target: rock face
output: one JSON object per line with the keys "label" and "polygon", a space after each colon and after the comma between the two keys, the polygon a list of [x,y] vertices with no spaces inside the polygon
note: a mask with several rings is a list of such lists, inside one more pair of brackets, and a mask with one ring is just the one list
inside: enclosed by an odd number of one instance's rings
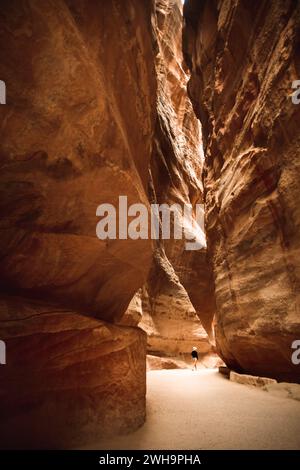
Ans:
{"label": "rock face", "polygon": [[[202,192],[201,173],[203,161],[201,142],[201,130],[187,94],[186,85],[188,77],[183,67],[183,61],[181,40],[182,32],[182,14],[180,1],[158,0],[155,4],[152,20],[156,50],[155,63],[157,86],[156,124],[149,170],[149,202],[157,204],[178,205],[179,209],[176,213],[179,227],[190,232],[196,240],[205,241],[203,229],[195,219],[196,204],[202,202]],[[147,281],[142,290],[134,296],[121,324],[137,324],[138,317],[143,316],[139,326],[148,333],[148,353],[163,356],[173,356],[190,353],[192,346],[197,344],[199,353],[203,355],[212,352],[212,346],[209,341],[212,337],[212,318],[214,313],[213,292],[210,273],[205,249],[188,251],[185,239],[174,239],[173,233],[174,225],[171,218],[171,239],[160,239],[155,242],[153,262]],[[184,204],[192,208],[194,227],[187,219],[183,212]]]}
{"label": "rock face", "polygon": [[[181,209],[186,205],[192,208],[194,226],[191,226],[183,213],[177,212],[179,226],[191,232],[195,240],[204,239],[203,229],[195,219],[196,204],[202,202],[201,174],[203,159],[201,152],[201,130],[194,114],[190,100],[187,96],[186,85],[188,78],[184,69],[181,43],[182,15],[180,2],[171,2],[167,0],[156,1],[155,17],[155,35],[158,52],[155,63],[157,79],[157,118],[152,156],[150,162],[150,202],[158,204],[178,204]],[[199,352],[206,353],[212,349],[207,336],[211,334],[211,325],[214,312],[213,298],[209,272],[205,249],[192,251],[187,250],[184,239],[180,240],[173,237],[169,240],[159,240],[156,244],[153,264],[145,287],[146,295],[143,304],[143,319],[141,325],[148,332],[148,350],[150,354],[175,355],[189,352],[193,345],[198,345]]]}
{"label": "rock face", "polygon": [[101,203],[110,203],[118,207],[118,195],[128,195],[128,204],[142,202],[147,204],[148,164],[150,160],[154,127],[156,86],[151,24],[151,1],[143,5],[138,0],[88,3],[74,0],[69,2],[47,2],[37,5],[33,2],[6,2],[1,14],[0,36],[7,49],[0,51],[1,75],[7,86],[7,106],[1,106],[1,239],[0,251],[2,260],[1,283],[8,290],[18,290],[24,295],[47,298],[78,309],[87,310],[102,319],[110,321],[120,316],[125,310],[130,300],[147,276],[152,256],[151,240],[99,240],[95,233],[97,221],[96,210]]}
{"label": "rock face", "polygon": [[208,336],[199,319],[186,291],[180,282],[171,265],[166,258],[165,255],[157,256],[156,262],[151,270],[147,284],[144,289],[142,305],[143,312],[142,319],[139,326],[146,331],[148,339],[148,353],[160,356],[175,356],[190,353],[193,346],[197,346],[200,355],[204,355],[212,351],[212,345],[209,343]]}
{"label": "rock face", "polygon": [[299,297],[300,287],[300,240],[299,235],[300,213],[299,207],[300,139],[299,132],[300,106],[292,103],[292,81],[300,78],[300,3],[296,1],[208,1],[186,0],[184,8],[185,25],[183,39],[184,55],[191,73],[188,89],[196,114],[202,122],[205,146],[204,191],[208,250],[213,270],[216,302],[216,336],[218,351],[229,367],[237,371],[300,382],[300,368],[291,362],[291,343],[300,337]]}
{"label": "rock face", "polygon": [[[103,203],[118,207],[118,196],[127,196],[129,203],[188,203],[193,207],[202,199],[200,140],[199,126],[185,92],[187,77],[182,67],[180,1],[166,0],[114,0],[95,2],[84,0],[24,1],[3,2],[0,21],[0,39],[7,46],[0,51],[0,78],[6,83],[7,105],[1,107],[0,146],[1,284],[0,337],[7,345],[7,365],[1,369],[0,386],[2,397],[0,408],[4,426],[3,446],[61,447],[89,439],[91,433],[98,436],[134,429],[143,422],[145,414],[145,373],[146,355],[144,333],[133,327],[139,321],[142,298],[129,301],[145,282],[151,295],[153,319],[160,318],[159,335],[171,352],[178,349],[178,339],[188,348],[198,339],[207,352],[211,348],[199,317],[209,333],[213,312],[205,252],[186,252],[183,241],[162,241],[119,239],[100,240],[96,237],[97,207]],[[189,228],[198,237],[203,235],[199,226]],[[179,221],[184,226],[188,223],[183,216]],[[202,273],[197,270],[198,260],[203,268]]]}
{"label": "rock face", "polygon": [[140,288],[133,297],[130,302],[126,311],[123,316],[119,322],[120,325],[131,326],[136,326],[141,322],[143,313],[143,308],[142,304],[143,300],[143,292],[142,288]]}
{"label": "rock face", "polygon": [[1,368],[1,384],[0,399],[1,419],[0,444],[1,448],[13,447],[54,448],[64,448],[107,435],[131,431],[141,425],[145,418],[145,374],[146,334],[137,328],[120,327],[81,315],[72,311],[16,297],[1,299],[1,334],[5,336],[7,349],[8,365]]}
{"label": "rock face", "polygon": [[[150,161],[155,127],[156,99],[155,53],[151,21],[152,3],[137,0],[93,2],[83,1],[46,1],[39,4],[33,1],[4,2],[1,6],[0,37],[6,48],[0,51],[0,77],[6,83],[7,105],[1,107],[1,128],[0,151],[1,162],[0,193],[1,229],[0,246],[1,266],[0,279],[2,303],[0,315],[0,338],[7,343],[7,364],[0,369],[2,435],[1,444],[9,443],[13,446],[61,446],[89,438],[88,434],[103,434],[133,429],[143,422],[145,414],[145,371],[146,351],[143,331],[109,326],[101,321],[117,321],[124,313],[133,295],[147,278],[153,252],[151,240],[99,240],[96,236],[96,208],[102,203],[110,203],[117,207],[119,195],[126,195],[129,203],[148,203],[148,165]],[[42,300],[44,307],[27,307],[26,299]],[[99,318],[90,321],[78,313]],[[25,302],[15,302],[16,296],[22,297]]]}

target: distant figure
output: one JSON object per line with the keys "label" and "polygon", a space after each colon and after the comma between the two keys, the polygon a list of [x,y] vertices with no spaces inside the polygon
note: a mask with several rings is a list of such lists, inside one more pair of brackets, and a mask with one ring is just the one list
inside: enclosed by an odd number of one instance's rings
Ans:
{"label": "distant figure", "polygon": [[193,366],[192,371],[197,370],[197,366],[198,356],[197,347],[194,346],[192,349],[191,355],[193,359]]}

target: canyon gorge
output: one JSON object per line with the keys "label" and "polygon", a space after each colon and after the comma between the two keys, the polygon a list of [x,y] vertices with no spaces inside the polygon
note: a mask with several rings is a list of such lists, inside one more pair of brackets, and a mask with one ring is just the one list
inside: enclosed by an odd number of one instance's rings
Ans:
{"label": "canyon gorge", "polygon": [[[0,447],[53,448],[75,447],[90,440],[137,430],[146,420],[146,368],[190,367],[190,350],[196,345],[202,369],[225,364],[235,372],[273,378],[279,381],[300,383],[300,366],[291,361],[293,341],[300,339],[300,241],[299,237],[300,105],[292,104],[292,82],[300,78],[300,1],[291,0],[186,0],[182,6],[181,0],[44,0],[6,0],[1,5],[0,38],[5,47],[0,49],[0,78],[6,85],[6,104],[0,105],[0,195],[1,226],[0,249],[0,338],[6,345],[6,365],[0,365]],[[179,226],[206,240],[206,248],[187,251],[184,239],[119,238],[100,240],[96,235],[98,204],[118,205],[118,198],[126,194],[129,204],[187,205],[192,210],[193,224],[179,214]],[[199,203],[204,207],[204,226],[199,225],[194,214]]]}

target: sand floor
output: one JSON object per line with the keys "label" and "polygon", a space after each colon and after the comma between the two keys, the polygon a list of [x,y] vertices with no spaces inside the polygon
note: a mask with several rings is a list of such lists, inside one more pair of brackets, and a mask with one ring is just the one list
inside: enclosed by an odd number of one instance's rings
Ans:
{"label": "sand floor", "polygon": [[88,445],[85,449],[237,449],[300,449],[300,402],[289,398],[278,397],[256,388],[231,382],[214,370],[203,370],[196,372],[189,370],[163,370],[147,372],[147,420],[144,426],[135,432],[125,436],[121,436]]}

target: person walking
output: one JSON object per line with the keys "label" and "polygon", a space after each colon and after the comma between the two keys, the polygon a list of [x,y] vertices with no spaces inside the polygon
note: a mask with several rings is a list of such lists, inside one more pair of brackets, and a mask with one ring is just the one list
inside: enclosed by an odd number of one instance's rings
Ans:
{"label": "person walking", "polygon": [[193,366],[192,371],[197,370],[197,366],[198,356],[197,347],[194,346],[192,349],[191,355],[193,359]]}

